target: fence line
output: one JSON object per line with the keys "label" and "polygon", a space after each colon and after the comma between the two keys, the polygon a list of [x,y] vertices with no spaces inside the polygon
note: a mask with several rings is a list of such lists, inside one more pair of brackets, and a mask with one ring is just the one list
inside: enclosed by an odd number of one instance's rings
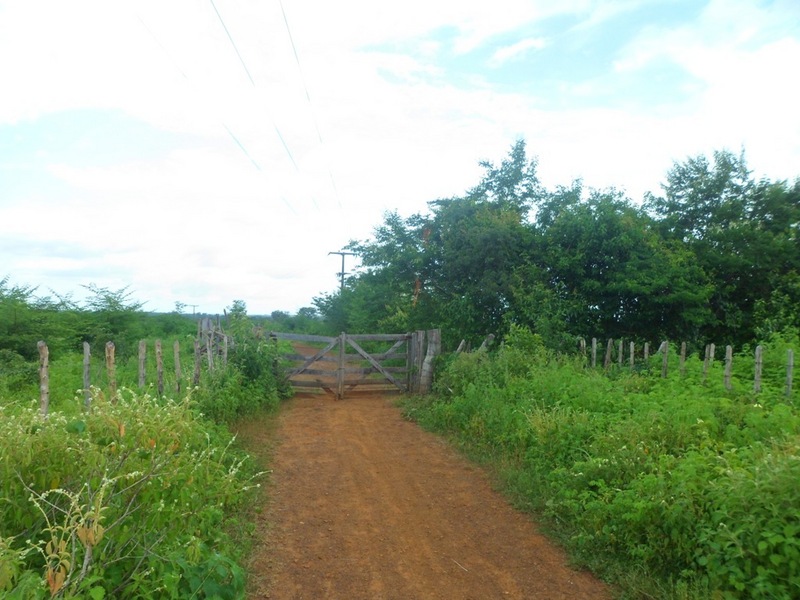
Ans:
{"label": "fence line", "polygon": [[[199,385],[201,370],[202,354],[207,353],[209,369],[213,370],[215,363],[213,355],[218,352],[222,357],[218,364],[227,364],[228,336],[219,332],[200,338],[204,343],[197,339],[194,340],[194,363],[193,385]],[[50,394],[49,351],[46,342],[40,340],[37,344],[39,355],[39,366],[40,412],[44,417],[49,413]],[[117,393],[116,358],[115,344],[110,341],[105,344],[104,364],[110,399],[114,403]],[[87,411],[91,406],[91,349],[89,343],[83,342],[83,379],[84,407]],[[156,374],[156,384],[158,395],[164,396],[164,367],[162,341],[158,338],[155,342]],[[146,386],[147,344],[146,340],[141,340],[138,345],[138,387],[143,390]],[[175,394],[181,394],[183,374],[180,359],[180,342],[176,339],[173,345],[173,358],[175,373]],[[225,340],[218,344],[217,340]]]}
{"label": "fence line", "polygon": [[[753,391],[759,394],[762,390],[763,370],[764,366],[763,347],[760,345],[755,348],[754,357]],[[703,356],[702,379],[705,386],[716,359],[716,345],[712,343],[705,346]],[[725,349],[725,353],[723,377],[723,385],[728,390],[732,389],[733,348],[729,344]],[[787,398],[791,398],[793,383],[794,351],[790,348],[787,352],[786,363],[785,394]],[[660,345],[656,353],[662,355],[661,369],[661,378],[667,378],[669,368],[669,342],[665,340]],[[679,363],[679,373],[682,378],[686,378],[686,361],[687,345],[685,341],[680,344]],[[609,370],[613,363],[612,353],[615,347],[613,338],[609,338],[606,347],[606,351],[603,363],[605,370]],[[591,338],[591,355],[587,359],[592,368],[597,368],[598,338]],[[623,365],[623,340],[619,339],[616,345],[617,356],[616,364],[621,369]],[[635,369],[635,343],[630,341],[628,365],[630,369]],[[644,364],[650,364],[650,347],[649,342],[644,342],[642,356]],[[584,337],[578,340],[580,353],[585,357],[589,347]]]}

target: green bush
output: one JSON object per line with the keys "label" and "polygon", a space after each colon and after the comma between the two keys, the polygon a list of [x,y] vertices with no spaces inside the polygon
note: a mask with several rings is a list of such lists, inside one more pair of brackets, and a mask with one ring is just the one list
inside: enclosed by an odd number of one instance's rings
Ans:
{"label": "green bush", "polygon": [[[767,369],[763,394],[752,392],[752,357],[737,356],[734,361],[750,380],[738,379],[729,392],[722,384],[722,363],[718,360],[704,385],[701,360],[691,359],[682,378],[674,348],[669,358],[669,378],[661,379],[661,356],[652,357],[652,368],[632,371],[615,366],[608,372],[586,368],[582,361],[548,354],[531,334],[513,330],[505,346],[492,354],[478,352],[451,358],[439,374],[435,398],[409,400],[406,412],[425,426],[453,435],[461,444],[496,464],[520,504],[535,510],[581,562],[616,581],[633,596],[673,598],[800,598],[800,487],[796,486],[800,472],[800,413],[784,397],[781,369]],[[768,345],[764,354],[785,357],[785,349]]]}
{"label": "green bush", "polygon": [[222,527],[224,515],[242,502],[255,476],[245,457],[233,449],[230,434],[200,417],[189,398],[179,402],[123,391],[112,403],[95,390],[92,410],[87,414],[55,412],[43,419],[35,408],[0,407],[0,483],[3,501],[0,516],[0,590],[7,598],[42,598],[50,596],[68,598],[235,598],[243,594],[244,572],[232,559],[236,553]]}

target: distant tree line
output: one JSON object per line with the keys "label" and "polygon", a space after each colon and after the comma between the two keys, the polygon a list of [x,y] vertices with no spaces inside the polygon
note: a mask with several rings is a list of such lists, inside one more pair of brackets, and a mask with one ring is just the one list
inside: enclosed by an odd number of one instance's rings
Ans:
{"label": "distant tree line", "polygon": [[800,179],[794,182],[754,180],[743,156],[725,150],[675,163],[667,173],[662,195],[647,194],[640,206],[615,189],[586,189],[581,181],[547,190],[537,177],[537,161],[527,157],[525,141],[519,140],[499,166],[485,161],[482,181],[463,196],[431,201],[427,212],[403,218],[396,212],[387,213],[370,240],[351,242],[347,248],[361,256],[362,265],[341,291],[319,297],[313,302],[332,330],[357,332],[441,328],[446,343],[455,344],[462,338],[476,342],[491,332],[501,336],[516,324],[540,334],[551,347],[573,346],[576,336],[596,336],[646,340],[667,338],[741,346],[775,332],[800,328]]}

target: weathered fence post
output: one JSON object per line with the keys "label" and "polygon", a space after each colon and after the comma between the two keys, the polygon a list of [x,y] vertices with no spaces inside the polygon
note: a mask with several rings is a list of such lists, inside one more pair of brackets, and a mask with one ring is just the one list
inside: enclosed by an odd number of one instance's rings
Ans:
{"label": "weathered fence post", "polygon": [[441,346],[441,331],[437,329],[427,331],[427,349],[421,372],[420,383],[420,393],[425,394],[430,393],[432,385],[434,362],[440,352]]}
{"label": "weathered fence post", "polygon": [[732,388],[731,380],[732,366],[732,348],[731,344],[726,346],[725,360],[724,381],[724,385],[726,389],[730,391]]}
{"label": "weathered fence post", "polygon": [[140,389],[144,389],[146,382],[146,341],[140,339],[138,349],[138,384]]}
{"label": "weathered fence post", "polygon": [[604,361],[604,369],[607,370],[610,368],[613,348],[613,339],[609,337],[608,341]]}
{"label": "weathered fence post", "polygon": [[646,367],[649,360],[650,349],[649,346],[649,342],[645,342],[644,345],[643,353],[643,357],[645,365]]}
{"label": "weathered fence post", "polygon": [[194,339],[194,362],[193,385],[195,387],[199,385],[201,372],[201,357],[200,344],[199,339]]}
{"label": "weathered fence post", "polygon": [[222,364],[224,369],[227,365],[228,357],[229,344],[228,335],[223,333],[223,345]]}
{"label": "weathered fence post", "polygon": [[787,397],[791,397],[792,391],[793,365],[793,354],[794,354],[792,349],[787,349],[787,364],[786,389],[785,393]]}
{"label": "weathered fence post", "polygon": [[591,364],[592,368],[596,368],[597,356],[597,338],[592,337],[592,355]]}
{"label": "weathered fence post", "polygon": [[585,360],[587,352],[587,344],[585,338],[581,337],[580,339],[579,337],[579,350],[584,360]]}
{"label": "weathered fence post", "polygon": [[39,356],[40,401],[40,412],[43,417],[47,417],[49,408],[49,351],[45,341],[39,341],[37,345]]}
{"label": "weathered fence post", "polygon": [[109,384],[110,394],[111,401],[115,403],[117,394],[117,386],[115,370],[115,346],[113,342],[110,341],[106,343],[105,350],[106,367]]}
{"label": "weathered fence post", "polygon": [[214,367],[214,359],[213,355],[214,351],[214,340],[210,331],[206,337],[206,344],[208,365],[209,371],[213,373]]}
{"label": "weathered fence post", "polygon": [[177,339],[173,344],[174,358],[175,371],[176,385],[176,394],[179,395],[181,391],[181,385],[182,375],[180,359],[180,343]]}
{"label": "weathered fence post", "polygon": [[621,338],[618,343],[618,366],[621,368],[623,364],[623,341]]}
{"label": "weathered fence post", "polygon": [[703,368],[703,384],[706,385],[707,381],[709,366],[710,346],[706,344],[705,349]]}
{"label": "weathered fence post", "polygon": [[631,369],[632,371],[635,365],[635,344],[634,342],[630,342],[629,347],[629,365]]}
{"label": "weathered fence post", "polygon": [[85,409],[88,411],[91,405],[90,372],[90,346],[88,342],[83,342],[83,380],[84,402]]}
{"label": "weathered fence post", "polygon": [[160,339],[157,339],[155,343],[157,378],[157,390],[159,397],[163,395],[164,384],[163,361],[163,354],[162,343]]}
{"label": "weathered fence post", "polygon": [[755,364],[754,387],[754,393],[761,393],[761,385],[763,362],[763,347],[760,345],[758,345],[755,350]]}
{"label": "weathered fence post", "polygon": [[425,332],[422,328],[415,332],[414,337],[414,393],[419,393],[422,383],[422,363],[425,362]]}
{"label": "weathered fence post", "polygon": [[667,340],[666,340],[661,343],[662,357],[662,368],[661,377],[666,379],[668,372],[668,364],[669,348],[669,344]]}

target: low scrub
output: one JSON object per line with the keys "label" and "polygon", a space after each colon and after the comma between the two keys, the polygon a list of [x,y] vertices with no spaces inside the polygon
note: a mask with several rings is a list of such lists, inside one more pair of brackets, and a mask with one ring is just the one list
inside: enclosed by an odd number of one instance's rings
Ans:
{"label": "low scrub", "polygon": [[583,360],[553,355],[529,332],[514,329],[504,347],[492,356],[482,351],[453,358],[438,375],[437,394],[431,399],[414,399],[406,405],[407,414],[424,425],[450,435],[497,466],[518,502],[539,515],[580,561],[621,586],[630,597],[693,598],[800,598],[800,415],[783,395],[783,375],[776,371],[774,386],[766,380],[762,394],[754,395],[751,382],[735,384],[730,392],[722,385],[721,364],[715,367],[704,385],[700,360],[690,360],[683,376],[677,371],[677,356],[670,357],[671,376],[661,379],[661,357],[635,372],[615,367],[608,373],[587,368]]}
{"label": "low scrub", "polygon": [[5,598],[233,598],[243,596],[245,572],[233,561],[237,554],[223,528],[223,517],[242,503],[256,476],[245,457],[233,448],[230,433],[200,416],[189,397],[177,402],[123,390],[112,403],[95,390],[90,413],[55,411],[44,419],[34,407],[0,406],[0,484],[2,495],[0,510],[0,594]]}

